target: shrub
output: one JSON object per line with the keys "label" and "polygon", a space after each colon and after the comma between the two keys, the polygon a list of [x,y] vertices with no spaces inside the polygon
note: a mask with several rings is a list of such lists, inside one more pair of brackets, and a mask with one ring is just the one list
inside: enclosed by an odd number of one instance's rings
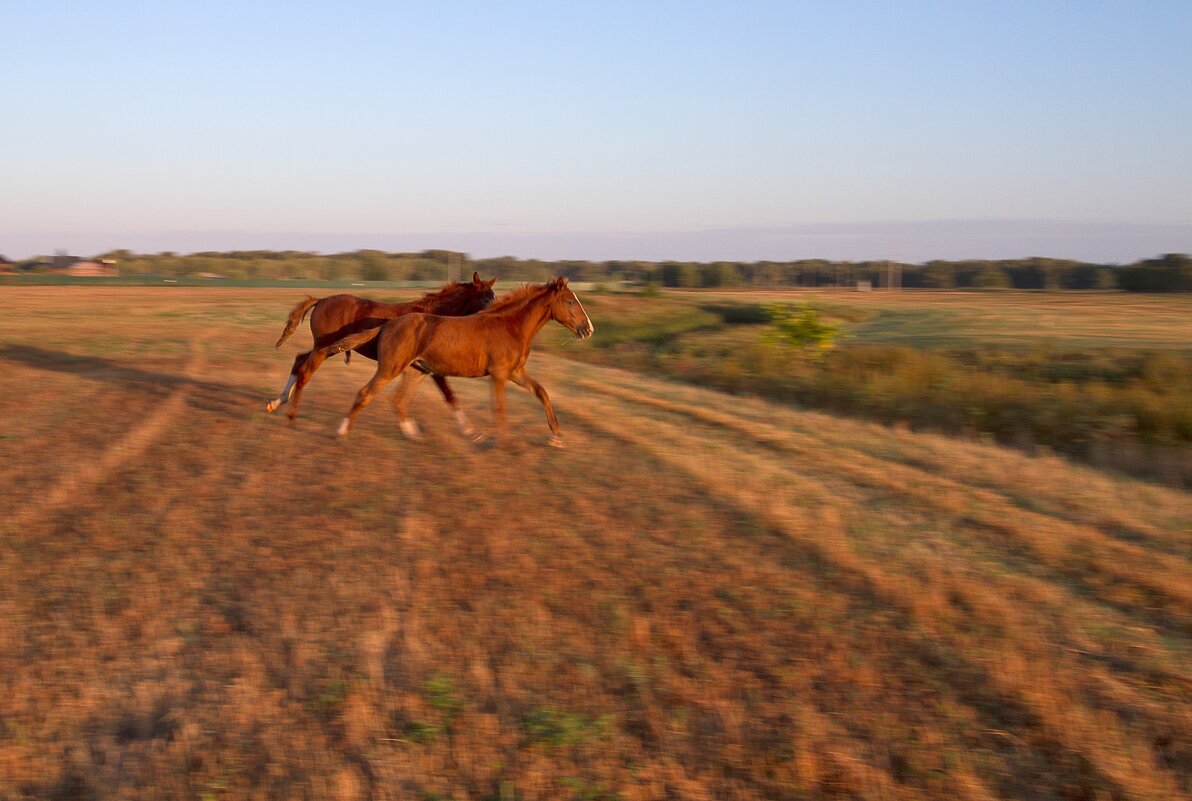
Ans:
{"label": "shrub", "polygon": [[784,343],[795,347],[809,350],[816,356],[821,355],[834,347],[840,328],[839,324],[829,323],[822,320],[817,310],[803,306],[774,304],[767,306],[771,327],[768,333],[769,341]]}

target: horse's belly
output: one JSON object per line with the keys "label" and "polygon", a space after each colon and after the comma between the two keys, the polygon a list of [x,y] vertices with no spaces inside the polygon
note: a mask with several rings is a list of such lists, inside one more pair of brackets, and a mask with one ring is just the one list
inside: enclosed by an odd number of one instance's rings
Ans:
{"label": "horse's belly", "polygon": [[415,366],[427,372],[441,375],[457,377],[483,377],[487,371],[482,364],[472,361],[463,362],[452,359],[436,359],[432,357],[422,357],[414,362]]}
{"label": "horse's belly", "polygon": [[476,347],[466,336],[460,336],[457,330],[457,318],[430,318],[436,323],[423,341],[416,358],[424,362],[431,372],[444,376],[479,377],[486,374],[488,358],[485,349]]}

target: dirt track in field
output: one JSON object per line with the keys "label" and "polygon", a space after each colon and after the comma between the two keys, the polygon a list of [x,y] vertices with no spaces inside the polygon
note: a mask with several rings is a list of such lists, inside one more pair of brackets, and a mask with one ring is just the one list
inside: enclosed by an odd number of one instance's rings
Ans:
{"label": "dirt track in field", "polygon": [[[40,518],[75,503],[93,493],[98,485],[117,468],[141,455],[151,443],[160,436],[167,425],[182,413],[193,386],[184,382],[163,401],[151,415],[137,424],[124,436],[106,448],[99,458],[82,463],[72,472],[57,478],[48,494],[28,501],[23,507],[15,509],[9,520],[15,529],[23,529],[36,524]],[[201,349],[205,337],[201,336],[192,343],[193,354],[185,369],[182,378],[193,380],[200,376],[204,360]]]}

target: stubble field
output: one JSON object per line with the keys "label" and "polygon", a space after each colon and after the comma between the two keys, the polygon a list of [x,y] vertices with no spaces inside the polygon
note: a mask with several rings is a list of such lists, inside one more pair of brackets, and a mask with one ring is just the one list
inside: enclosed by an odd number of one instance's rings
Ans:
{"label": "stubble field", "polygon": [[[372,370],[364,359],[326,364],[308,389],[296,427],[262,410],[309,339],[304,330],[278,353],[271,346],[300,290],[97,289],[5,288],[0,337],[0,799],[714,799],[1176,799],[1192,794],[1192,496],[1177,489],[1111,476],[1060,459],[834,417],[662,381],[538,352],[529,367],[554,397],[568,449],[548,449],[544,414],[531,394],[510,392],[510,443],[479,449],[463,439],[429,383],[412,404],[426,441],[401,441],[386,402],[373,403],[342,442],[333,429]],[[491,429],[487,382],[454,382],[475,423]],[[600,301],[583,297],[601,337]]]}

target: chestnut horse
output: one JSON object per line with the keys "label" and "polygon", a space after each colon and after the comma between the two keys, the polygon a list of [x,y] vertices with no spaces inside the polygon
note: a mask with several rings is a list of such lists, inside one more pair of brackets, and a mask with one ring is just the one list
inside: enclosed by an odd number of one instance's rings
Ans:
{"label": "chestnut horse", "polygon": [[[296,305],[290,313],[284,330],[275,347],[279,348],[294,332],[309,312],[314,348],[296,356],[287,383],[278,397],[267,404],[266,411],[271,413],[284,404],[290,403],[289,417],[291,421],[296,417],[302,389],[327,356],[318,350],[351,334],[379,327],[389,320],[413,312],[433,313],[448,316],[459,316],[472,314],[486,307],[496,297],[492,288],[496,278],[484,281],[474,272],[471,282],[451,282],[435,293],[427,293],[416,301],[394,304],[382,303],[347,294],[341,294],[318,299],[310,297]],[[463,411],[444,377],[437,375],[433,377],[444,397],[453,410],[461,430],[467,435],[473,434]],[[376,360],[376,344],[367,342],[354,350],[371,359]],[[350,350],[344,360],[350,359]]]}
{"label": "chestnut horse", "polygon": [[376,329],[349,336],[321,350],[330,356],[376,340],[378,368],[372,379],[361,389],[349,413],[338,429],[339,436],[346,435],[357,415],[383,387],[413,365],[416,371],[406,372],[392,400],[403,435],[417,440],[419,427],[405,415],[412,393],[427,373],[444,376],[491,377],[498,432],[503,436],[505,428],[504,386],[508,380],[534,393],[543,405],[552,435],[549,444],[562,448],[559,425],[546,390],[524,370],[535,334],[551,319],[560,323],[580,339],[591,337],[595,328],[565,278],[560,277],[541,285],[528,285],[516,290],[475,315],[454,318],[427,314],[407,314]]}

